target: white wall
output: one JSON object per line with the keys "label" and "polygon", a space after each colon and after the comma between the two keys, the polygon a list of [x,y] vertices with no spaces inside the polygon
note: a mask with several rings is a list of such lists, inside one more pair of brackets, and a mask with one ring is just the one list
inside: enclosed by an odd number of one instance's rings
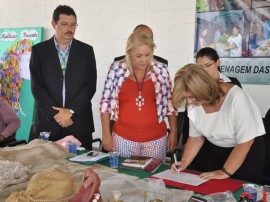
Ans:
{"label": "white wall", "polygon": [[[137,24],[146,24],[152,28],[154,33],[154,39],[157,45],[156,54],[169,60],[169,70],[173,78],[177,69],[188,63],[193,61],[194,34],[195,26],[195,0],[0,0],[0,5],[1,13],[0,17],[1,27],[20,27],[41,26],[45,28],[44,39],[50,38],[54,33],[51,24],[53,10],[60,4],[65,4],[73,7],[77,15],[79,25],[76,34],[76,38],[93,46],[95,53],[97,62],[98,76],[97,91],[93,99],[93,106],[95,125],[96,131],[94,135],[101,136],[101,128],[98,105],[104,80],[109,66],[115,56],[123,55],[127,38]],[[270,106],[269,86],[244,85],[244,89],[254,98],[260,109],[263,117]]]}

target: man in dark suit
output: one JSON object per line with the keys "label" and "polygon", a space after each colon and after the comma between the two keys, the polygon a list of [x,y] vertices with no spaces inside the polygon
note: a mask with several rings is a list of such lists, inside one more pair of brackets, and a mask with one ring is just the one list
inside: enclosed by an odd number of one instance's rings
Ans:
{"label": "man in dark suit", "polygon": [[52,25],[55,30],[55,35],[50,39],[32,47],[32,53],[30,62],[31,84],[32,93],[35,100],[35,108],[34,121],[30,135],[30,140],[37,138],[40,132],[45,131],[51,131],[49,140],[56,141],[68,135],[72,135],[82,142],[82,146],[88,149],[92,149],[92,135],[94,128],[91,99],[95,95],[97,75],[95,57],[93,47],[75,39],[74,36],[77,25],[77,18],[73,9],[69,6],[61,5],[54,10],[53,16]]}
{"label": "man in dark suit", "polygon": [[[134,28],[133,32],[137,31],[141,31],[146,33],[154,40],[153,36],[153,32],[152,32],[151,28],[146,25],[142,24],[139,25],[138,25]],[[153,56],[156,61],[157,59],[157,61],[167,65],[168,67],[168,61],[165,59],[161,57],[155,55]],[[125,56],[123,56],[125,55],[114,58],[114,62],[117,61],[124,59]]]}

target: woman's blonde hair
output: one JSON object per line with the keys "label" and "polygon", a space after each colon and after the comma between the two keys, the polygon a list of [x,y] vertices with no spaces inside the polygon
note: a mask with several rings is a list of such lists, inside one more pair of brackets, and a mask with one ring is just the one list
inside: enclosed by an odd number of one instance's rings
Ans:
{"label": "woman's blonde hair", "polygon": [[148,34],[139,30],[138,31],[134,31],[129,37],[126,44],[125,62],[127,63],[128,69],[132,72],[133,72],[132,67],[132,63],[130,54],[133,49],[139,46],[143,45],[147,45],[151,50],[151,56],[153,59],[153,53],[156,46],[155,45],[155,44]]}
{"label": "woman's blonde hair", "polygon": [[174,86],[172,98],[174,107],[178,107],[185,104],[185,95],[187,91],[193,94],[194,98],[198,101],[202,101],[205,104],[213,104],[217,102],[224,94],[224,92],[219,85],[220,81],[218,78],[217,80],[213,78],[203,69],[201,65],[195,64],[188,64],[183,67],[176,72],[174,80]]}

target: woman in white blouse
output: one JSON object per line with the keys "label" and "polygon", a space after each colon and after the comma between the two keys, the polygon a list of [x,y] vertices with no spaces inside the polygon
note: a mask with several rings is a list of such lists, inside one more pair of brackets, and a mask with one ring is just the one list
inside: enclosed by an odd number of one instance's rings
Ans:
{"label": "woman in white blouse", "polygon": [[205,158],[205,163],[208,168],[208,172],[203,173],[199,176],[206,179],[224,179],[230,177],[251,182],[259,182],[262,174],[264,164],[265,146],[261,136],[265,134],[265,131],[260,113],[258,108],[252,99],[243,91],[238,86],[222,82],[219,79],[215,80],[200,66],[196,64],[189,64],[178,70],[174,79],[173,104],[178,107],[186,103],[187,107],[190,126],[189,135],[181,161],[173,164],[171,168],[173,172],[179,172],[187,168],[201,148],[205,141],[208,145],[208,154]]}

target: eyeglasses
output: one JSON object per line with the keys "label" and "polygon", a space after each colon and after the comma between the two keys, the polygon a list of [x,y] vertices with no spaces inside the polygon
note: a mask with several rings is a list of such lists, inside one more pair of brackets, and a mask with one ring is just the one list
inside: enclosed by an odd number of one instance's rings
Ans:
{"label": "eyeglasses", "polygon": [[59,23],[60,26],[66,29],[66,28],[71,27],[69,28],[76,29],[78,25],[79,24],[73,24],[63,23]]}

